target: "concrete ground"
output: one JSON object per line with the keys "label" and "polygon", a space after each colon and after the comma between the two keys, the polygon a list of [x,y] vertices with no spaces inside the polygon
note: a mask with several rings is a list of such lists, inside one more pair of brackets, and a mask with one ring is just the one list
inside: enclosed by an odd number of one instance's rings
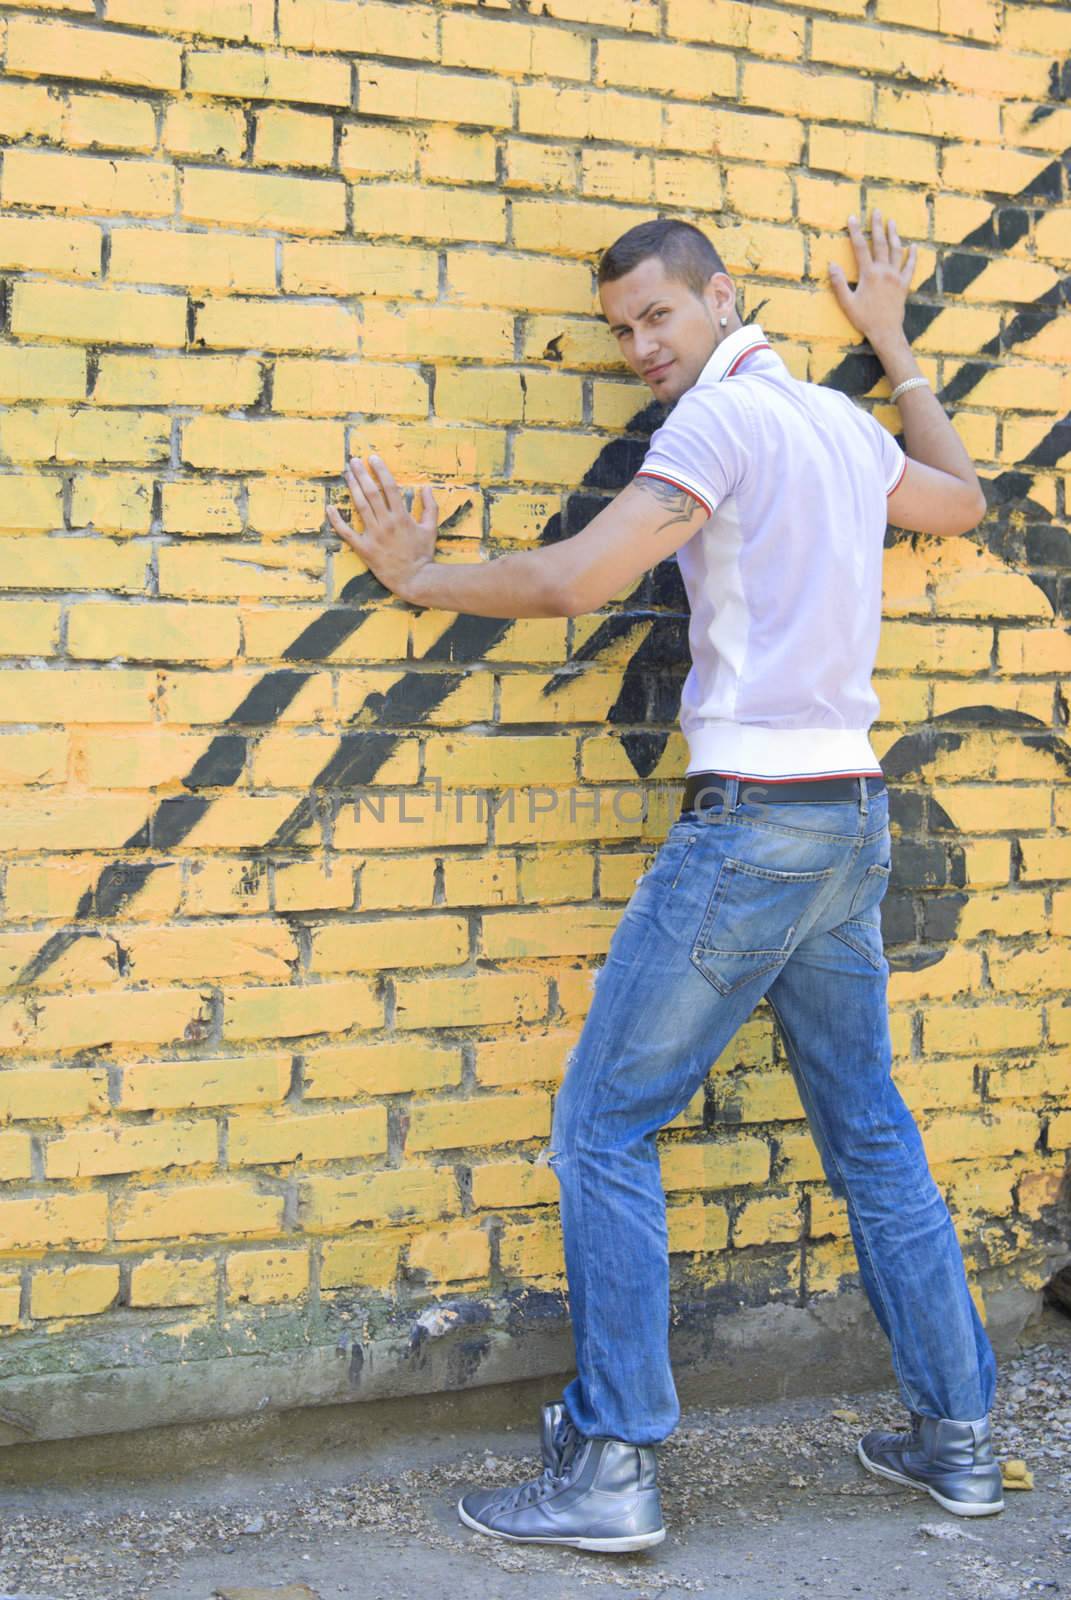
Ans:
{"label": "concrete ground", "polygon": [[865,1427],[904,1422],[894,1391],[828,1395],[771,1404],[704,1409],[702,1377],[679,1377],[682,1424],[658,1452],[667,1539],[650,1553],[612,1556],[495,1540],[464,1528],[456,1518],[456,1498],[468,1487],[521,1481],[538,1471],[537,1407],[561,1388],[545,1381],[399,1401],[314,1408],[227,1421],[0,1450],[0,1600],[409,1600],[450,1593],[486,1600],[557,1600],[577,1589],[597,1600],[647,1600],[696,1594],[727,1600],[1006,1600],[1025,1595],[1071,1596],[1071,1319],[1050,1309],[1003,1359],[994,1425],[1000,1456],[1026,1460],[1034,1488],[1007,1491],[1005,1512],[973,1521],[948,1515],[926,1495],[883,1483],[863,1471],[853,1451]]}

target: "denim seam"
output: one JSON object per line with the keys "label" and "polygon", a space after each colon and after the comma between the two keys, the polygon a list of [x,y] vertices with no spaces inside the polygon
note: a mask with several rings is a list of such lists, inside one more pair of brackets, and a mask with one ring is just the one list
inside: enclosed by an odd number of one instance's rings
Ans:
{"label": "denim seam", "polygon": [[[814,1115],[821,1128],[829,1154],[845,1193],[846,1204],[855,1211],[857,1225],[872,1268],[875,1283],[880,1293],[890,1329],[896,1326],[865,1226],[852,1197],[851,1189],[829,1137],[825,1122],[814,1100]],[[787,1050],[801,1076],[805,1077],[799,1058],[789,1032],[771,996],[767,993],[766,998],[781,1028]],[[896,1340],[889,1339],[891,1361],[903,1394],[914,1397],[914,1390],[906,1381],[896,1348]],[[918,1403],[910,1405],[910,1409],[919,1411]]]}

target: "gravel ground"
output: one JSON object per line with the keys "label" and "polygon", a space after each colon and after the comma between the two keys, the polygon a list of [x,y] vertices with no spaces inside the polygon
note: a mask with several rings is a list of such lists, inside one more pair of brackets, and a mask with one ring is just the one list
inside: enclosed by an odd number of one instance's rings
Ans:
{"label": "gravel ground", "polygon": [[[537,1408],[552,1389],[528,1385],[520,1421],[479,1425],[470,1392],[465,1427],[443,1428],[431,1401],[424,1404],[425,1430],[353,1443],[353,1405],[287,1413],[272,1449],[242,1447],[242,1425],[214,1425],[214,1458],[198,1460],[187,1428],[61,1444],[14,1447],[0,1453],[0,1600],[374,1600],[408,1600],[435,1587],[479,1585],[482,1600],[561,1600],[566,1584],[615,1600],[716,1593],[720,1600],[850,1600],[879,1590],[900,1600],[1012,1600],[1024,1595],[1071,1595],[1071,1320],[1052,1310],[1002,1363],[993,1430],[1000,1458],[1025,1462],[1034,1487],[1007,1491],[1004,1515],[972,1521],[950,1516],[925,1495],[883,1483],[864,1472],[854,1457],[855,1441],[867,1427],[905,1424],[894,1392],[844,1394],[751,1407],[685,1408],[682,1424],[658,1452],[667,1541],[653,1550],[632,1556],[609,1556],[498,1541],[465,1529],[456,1518],[456,1499],[466,1488],[524,1481],[538,1469]],[[99,1464],[92,1472],[83,1464],[90,1444]]]}

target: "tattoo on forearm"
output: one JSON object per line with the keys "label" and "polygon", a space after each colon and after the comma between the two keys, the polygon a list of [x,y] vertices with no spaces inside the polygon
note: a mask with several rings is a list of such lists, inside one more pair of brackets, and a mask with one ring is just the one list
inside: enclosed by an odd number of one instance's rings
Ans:
{"label": "tattoo on forearm", "polygon": [[692,521],[698,504],[694,496],[677,486],[656,478],[636,476],[633,480],[635,486],[650,495],[672,513],[669,517],[654,530],[656,534],[671,526]]}

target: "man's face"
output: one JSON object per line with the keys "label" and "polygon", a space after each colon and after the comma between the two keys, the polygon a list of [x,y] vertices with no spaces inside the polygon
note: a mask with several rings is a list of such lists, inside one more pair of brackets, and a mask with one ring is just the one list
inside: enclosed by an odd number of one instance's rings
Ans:
{"label": "man's face", "polygon": [[649,385],[656,399],[670,405],[693,385],[717,344],[717,315],[729,313],[733,322],[734,287],[726,274],[715,274],[705,287],[702,299],[696,296],[686,284],[667,275],[660,257],[647,257],[623,277],[599,287],[603,313],[627,363]]}

